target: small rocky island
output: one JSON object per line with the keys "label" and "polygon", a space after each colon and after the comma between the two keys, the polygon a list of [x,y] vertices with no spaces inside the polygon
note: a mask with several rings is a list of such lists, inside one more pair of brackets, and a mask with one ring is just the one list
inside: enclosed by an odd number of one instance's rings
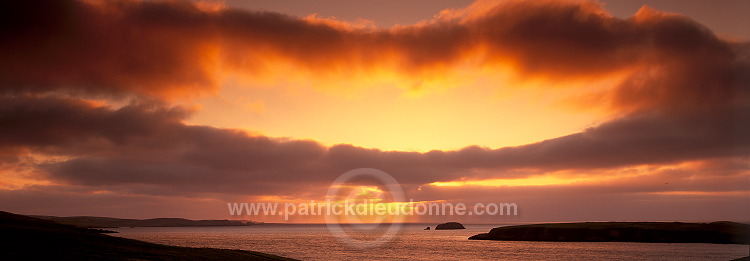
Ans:
{"label": "small rocky island", "polygon": [[665,243],[708,243],[731,244],[750,244],[750,225],[735,222],[721,221],[709,223],[653,222],[598,222],[538,224],[501,227],[493,228],[490,232],[472,236],[468,239],[481,240],[533,241],[597,242],[642,242]]}
{"label": "small rocky island", "polygon": [[436,230],[442,230],[461,229],[465,229],[465,227],[461,224],[457,222],[446,222],[448,223],[443,223],[436,226],[435,229]]}

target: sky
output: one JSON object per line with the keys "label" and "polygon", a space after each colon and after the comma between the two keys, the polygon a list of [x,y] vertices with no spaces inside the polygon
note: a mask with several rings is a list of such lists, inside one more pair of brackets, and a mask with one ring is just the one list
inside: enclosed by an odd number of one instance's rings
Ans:
{"label": "sky", "polygon": [[[750,202],[750,38],[749,1],[459,1],[455,0],[373,1],[81,1],[14,1],[0,5],[0,101],[0,209],[23,214],[70,216],[86,215],[131,218],[178,217],[197,219],[229,219],[226,202],[322,202],[331,183],[344,172],[359,168],[375,168],[391,174],[402,186],[407,198],[422,202],[478,203],[511,202],[518,204],[520,216],[449,217],[467,223],[591,221],[750,221]],[[365,180],[354,182],[374,197],[383,192],[383,187]],[[408,222],[442,222],[447,217],[411,217]],[[320,217],[295,217],[288,222],[321,222]],[[264,222],[282,222],[276,217],[251,217]]]}

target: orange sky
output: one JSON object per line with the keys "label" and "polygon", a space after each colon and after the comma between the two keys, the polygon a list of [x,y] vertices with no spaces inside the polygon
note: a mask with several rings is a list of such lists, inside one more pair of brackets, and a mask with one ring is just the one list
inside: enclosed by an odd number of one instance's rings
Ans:
{"label": "orange sky", "polygon": [[[437,79],[415,90],[397,86],[399,79],[379,79],[372,82],[356,79],[346,82],[357,89],[351,90],[346,87],[316,88],[314,84],[305,81],[260,86],[251,84],[224,86],[218,95],[191,101],[201,109],[187,122],[194,124],[243,129],[255,133],[271,136],[315,140],[326,145],[349,144],[371,148],[408,151],[453,150],[470,145],[478,145],[496,148],[521,145],[574,133],[595,125],[611,116],[604,108],[582,108],[573,104],[580,94],[569,86],[560,86],[555,89],[540,91],[536,85],[573,85],[564,83],[514,81],[480,73],[467,73],[459,79]],[[598,82],[580,82],[593,88],[605,88],[615,84],[611,79],[603,79]]]}
{"label": "orange sky", "polygon": [[[746,116],[750,115],[748,49],[745,17],[734,11],[748,8],[745,2],[725,1],[714,3],[655,1],[647,6],[619,1],[401,1],[323,2],[315,5],[294,1],[68,1],[5,3],[0,9],[11,25],[0,29],[9,41],[0,44],[0,125],[5,129],[0,136],[0,209],[32,214],[137,217],[180,216],[191,218],[226,218],[226,201],[303,202],[322,199],[329,183],[348,170],[365,167],[381,169],[398,179],[409,198],[424,202],[517,202],[525,211],[512,221],[651,220],[745,220],[750,212],[750,143]],[[498,222],[490,217],[475,217],[469,222]],[[573,208],[561,208],[563,202],[577,202]],[[318,222],[300,217],[291,222]],[[252,217],[275,222],[274,217]]]}
{"label": "orange sky", "polygon": [[[512,64],[499,64],[487,69],[469,52],[461,63],[441,72],[430,75],[413,77],[392,64],[377,65],[370,71],[330,75],[322,78],[313,73],[297,73],[300,69],[293,64],[269,65],[278,67],[262,80],[226,81],[218,94],[193,101],[200,109],[188,122],[194,124],[243,129],[250,132],[277,137],[315,140],[326,145],[347,144],[385,150],[425,151],[434,150],[453,150],[472,145],[496,148],[521,145],[574,133],[609,119],[619,112],[606,110],[603,106],[580,106],[580,98],[619,84],[627,74],[602,75],[582,80],[563,81],[515,74]],[[377,25],[377,19],[382,20],[381,24],[403,24],[410,19],[427,23],[437,14],[422,10],[393,15],[392,10],[405,10],[396,3],[370,3],[326,5],[285,2],[230,2],[224,6],[287,12],[304,17],[308,14],[355,22],[359,19],[366,19]],[[740,25],[728,26],[711,12],[698,12],[696,4],[674,5],[658,2],[652,3],[670,9],[693,12],[710,23],[724,25],[719,28],[726,32],[736,32]],[[471,1],[448,1],[444,3],[421,6],[460,9]],[[603,6],[634,12],[631,2],[607,1]],[[737,10],[743,3],[727,2],[719,10]],[[360,13],[363,5],[374,5],[360,17],[354,17],[352,13]],[[474,5],[474,9],[492,5],[491,1]],[[734,16],[723,16],[725,20],[738,19]],[[619,14],[628,18],[633,13]]]}

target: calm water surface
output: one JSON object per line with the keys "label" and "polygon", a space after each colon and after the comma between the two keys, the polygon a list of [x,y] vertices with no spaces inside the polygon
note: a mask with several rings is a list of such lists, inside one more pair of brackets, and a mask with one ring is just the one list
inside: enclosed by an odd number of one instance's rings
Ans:
{"label": "calm water surface", "polygon": [[[252,250],[305,260],[346,260],[357,259],[380,260],[633,260],[729,260],[748,256],[749,245],[739,245],[680,243],[671,244],[653,243],[572,242],[475,241],[466,239],[472,235],[488,232],[492,228],[502,225],[466,225],[466,230],[422,230],[427,226],[434,228],[434,224],[404,224],[399,234],[390,242],[378,247],[367,249],[354,249],[340,242],[330,233],[325,225],[313,224],[308,225],[298,224],[265,224],[256,226],[238,227],[175,227],[153,228],[117,228],[120,233],[112,235],[164,244],[182,246]],[[356,239],[378,238],[388,227],[369,227],[364,230],[347,230]]]}

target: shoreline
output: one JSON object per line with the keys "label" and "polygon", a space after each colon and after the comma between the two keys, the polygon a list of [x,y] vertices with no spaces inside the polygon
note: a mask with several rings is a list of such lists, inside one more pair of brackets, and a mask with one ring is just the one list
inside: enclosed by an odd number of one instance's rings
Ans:
{"label": "shoreline", "polygon": [[153,243],[132,239],[107,235],[96,230],[57,223],[52,221],[46,220],[0,211],[0,256],[0,260],[229,260],[296,260],[261,252],[233,249],[203,248],[173,246]]}

